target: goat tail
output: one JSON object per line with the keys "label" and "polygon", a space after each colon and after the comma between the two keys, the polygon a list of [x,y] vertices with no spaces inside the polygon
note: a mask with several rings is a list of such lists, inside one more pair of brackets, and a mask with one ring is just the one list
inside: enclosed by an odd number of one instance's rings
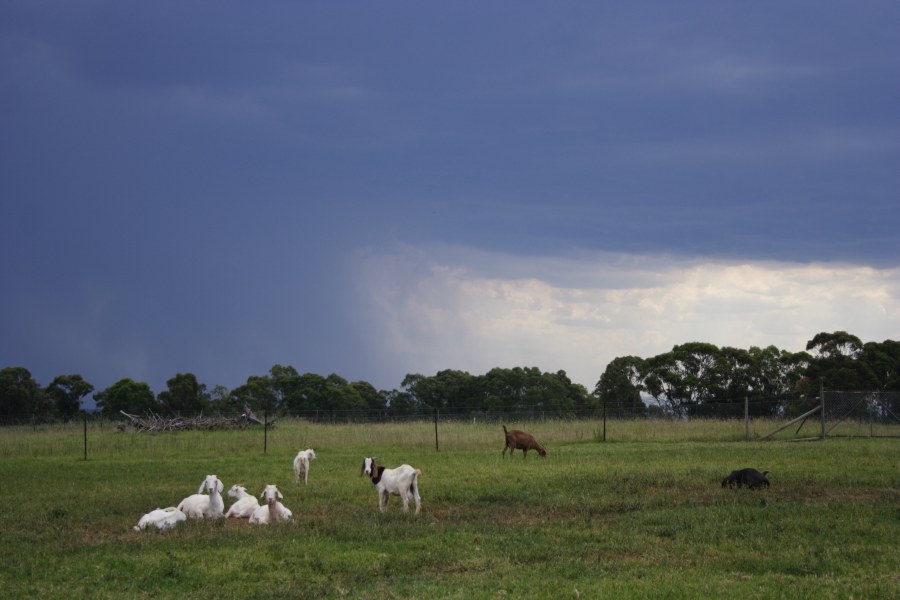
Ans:
{"label": "goat tail", "polygon": [[504,434],[507,434],[508,433],[505,425],[506,424],[502,425],[504,432]]}
{"label": "goat tail", "polygon": [[422,473],[421,469],[415,469],[415,474],[417,478],[422,475]]}

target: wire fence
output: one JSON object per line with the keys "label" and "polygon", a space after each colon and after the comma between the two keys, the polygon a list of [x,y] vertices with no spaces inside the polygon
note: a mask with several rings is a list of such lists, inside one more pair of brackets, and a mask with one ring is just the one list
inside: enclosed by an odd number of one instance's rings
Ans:
{"label": "wire fence", "polygon": [[[671,428],[676,424],[714,422],[730,422],[734,431],[741,431],[745,440],[764,438],[762,429],[783,422],[800,424],[783,434],[780,438],[816,435],[849,436],[900,437],[900,392],[851,392],[829,391],[816,398],[793,400],[778,399],[721,401],[699,401],[681,404],[676,411],[670,406],[652,403],[610,404],[582,410],[554,410],[538,405],[526,406],[513,410],[470,410],[450,404],[441,408],[419,407],[398,412],[386,408],[367,410],[342,410],[336,409],[293,412],[278,411],[257,413],[251,421],[238,408],[210,410],[198,415],[146,415],[147,420],[155,420],[158,426],[148,430],[157,433],[174,430],[203,429],[258,428],[269,431],[285,419],[325,425],[348,424],[433,422],[437,431],[442,423],[465,422],[483,424],[538,423],[552,421],[596,422],[594,437],[602,441],[616,439],[622,423],[643,423],[629,430],[651,431]],[[83,425],[84,431],[133,431],[138,428],[125,416],[109,417],[98,412],[82,414],[68,426]],[[35,429],[62,423],[46,419],[0,421],[0,425]],[[824,397],[824,413],[809,414],[821,406]]]}

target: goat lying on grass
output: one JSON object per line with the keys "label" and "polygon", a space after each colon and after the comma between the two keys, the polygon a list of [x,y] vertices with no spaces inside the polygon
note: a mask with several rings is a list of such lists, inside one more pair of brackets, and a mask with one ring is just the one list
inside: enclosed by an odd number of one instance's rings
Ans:
{"label": "goat lying on grass", "polygon": [[239,484],[235,484],[229,490],[227,495],[236,499],[236,500],[229,508],[224,517],[247,518],[251,517],[256,509],[260,507],[259,502],[256,497],[246,491],[245,487]]}
{"label": "goat lying on grass", "polygon": [[251,524],[267,524],[282,521],[288,521],[292,519],[292,512],[288,509],[278,500],[284,497],[275,484],[267,484],[260,495],[260,497],[265,503],[259,506],[248,519]]}
{"label": "goat lying on grass", "polygon": [[735,470],[723,479],[721,483],[722,487],[741,487],[745,485],[750,489],[756,489],[762,486],[769,487],[770,483],[766,476],[770,471],[761,472],[753,468],[743,468],[745,469]]}
{"label": "goat lying on grass", "polygon": [[402,500],[404,512],[408,512],[410,499],[414,501],[416,506],[415,513],[419,514],[421,507],[421,500],[418,490],[418,478],[421,474],[421,470],[406,464],[401,465],[397,468],[389,469],[376,465],[376,457],[366,457],[363,461],[360,473],[369,477],[376,488],[379,499],[379,507],[382,513],[386,510],[387,503],[391,495],[399,496]]}
{"label": "goat lying on grass", "polygon": [[163,509],[159,508],[144,515],[133,529],[137,531],[143,530],[149,527],[154,527],[159,530],[167,530],[175,527],[178,523],[186,520],[186,516],[182,511],[175,507],[168,507]]}
{"label": "goat lying on grass", "polygon": [[298,453],[293,462],[293,466],[295,473],[295,481],[299,483],[301,475],[303,476],[305,485],[308,482],[309,462],[317,458],[313,449],[309,448]]}
{"label": "goat lying on grass", "polygon": [[224,502],[220,492],[223,490],[223,483],[218,479],[216,475],[208,475],[198,489],[198,493],[190,496],[181,501],[177,508],[190,518],[218,518],[223,516],[224,506]]}
{"label": "goat lying on grass", "polygon": [[536,450],[541,457],[546,457],[547,453],[546,449],[538,443],[532,435],[520,430],[515,430],[507,431],[505,424],[503,427],[505,438],[505,446],[502,453],[503,457],[508,449],[511,457],[514,450],[519,449],[523,450],[523,458],[527,458],[527,454],[528,450]]}

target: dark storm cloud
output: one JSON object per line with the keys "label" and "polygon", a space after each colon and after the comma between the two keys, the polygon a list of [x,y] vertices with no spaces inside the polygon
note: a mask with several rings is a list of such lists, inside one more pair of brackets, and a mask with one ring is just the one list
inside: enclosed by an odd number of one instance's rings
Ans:
{"label": "dark storm cloud", "polygon": [[[581,259],[593,253],[790,262],[837,261],[884,267],[897,266],[900,103],[900,12],[895,3],[699,3],[637,2],[624,4],[456,3],[451,4],[278,2],[248,8],[240,3],[133,3],[99,2],[4,3],[0,10],[0,193],[5,291],[0,302],[1,365],[28,366],[44,384],[61,372],[81,372],[101,388],[126,375],[147,380],[157,392],[178,371],[194,371],[206,383],[233,386],[277,363],[396,387],[407,365],[379,354],[382,327],[372,322],[357,260],[361,249],[390,254],[395,245],[470,248],[453,256]],[[497,270],[528,278],[526,262],[498,260]],[[556,270],[568,283],[579,277]]]}

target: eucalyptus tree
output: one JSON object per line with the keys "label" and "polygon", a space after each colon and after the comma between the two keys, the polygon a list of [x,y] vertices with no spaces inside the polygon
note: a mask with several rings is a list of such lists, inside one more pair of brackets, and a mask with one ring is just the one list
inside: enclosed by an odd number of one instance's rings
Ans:
{"label": "eucalyptus tree", "polygon": [[342,377],[336,374],[330,374],[325,380],[325,390],[326,396],[324,400],[325,405],[331,410],[345,412],[343,413],[357,412],[361,413],[368,409],[366,401],[355,386]]}
{"label": "eucalyptus tree", "polygon": [[647,369],[647,365],[644,359],[634,356],[616,357],[609,363],[595,386],[593,394],[605,408],[608,413],[614,416],[626,416],[637,417],[646,415],[646,408],[641,397],[641,393],[644,389],[644,373]]}
{"label": "eucalyptus tree", "polygon": [[555,372],[546,372],[541,375],[543,399],[542,403],[543,407],[558,414],[565,414],[583,410],[589,407],[589,395],[585,387],[571,381],[565,370],[559,370]]}
{"label": "eucalyptus tree", "polygon": [[117,417],[120,411],[139,415],[159,412],[160,406],[149,385],[145,382],[140,382],[127,378],[123,378],[106,389],[94,394],[94,398],[103,415],[109,417]]}
{"label": "eucalyptus tree", "polygon": [[882,342],[869,342],[864,344],[860,358],[865,363],[877,382],[877,389],[885,391],[900,391],[900,342],[892,340],[886,340]]}
{"label": "eucalyptus tree", "polygon": [[858,337],[842,330],[831,333],[820,333],[807,342],[806,350],[813,352],[813,358],[806,373],[810,380],[831,390],[852,391],[874,390],[879,384],[877,375],[862,358],[864,346]]}
{"label": "eucalyptus tree", "polygon": [[365,404],[367,409],[373,411],[381,411],[386,408],[385,395],[377,390],[372,384],[366,381],[355,381],[350,384],[356,391]]}
{"label": "eucalyptus tree", "polygon": [[56,412],[63,420],[68,421],[78,414],[81,408],[82,399],[88,394],[94,391],[94,386],[85,380],[80,374],[58,375],[44,390],[46,396],[52,400]]}
{"label": "eucalyptus tree", "polygon": [[8,367],[0,370],[0,416],[4,422],[10,423],[19,420],[49,413],[49,407],[40,385],[36,381],[28,370],[23,367]]}
{"label": "eucalyptus tree", "polygon": [[275,414],[278,404],[278,397],[273,387],[272,379],[268,376],[248,376],[246,383],[231,390],[231,401],[238,406],[248,405],[255,412],[259,412],[271,414]]}
{"label": "eucalyptus tree", "polygon": [[296,403],[297,397],[301,392],[301,377],[297,370],[292,366],[285,366],[276,364],[271,367],[268,377],[270,386],[274,399],[274,404],[277,409],[287,409],[291,406]]}
{"label": "eucalyptus tree", "polygon": [[386,407],[390,414],[395,417],[405,417],[416,413],[416,403],[414,397],[409,392],[395,389],[388,391],[383,391],[382,394],[384,398]]}
{"label": "eucalyptus tree", "polygon": [[194,373],[178,373],[167,381],[167,389],[158,394],[157,399],[161,409],[171,414],[191,415],[200,413],[208,408],[210,404],[210,397],[206,390],[206,385],[199,383]]}
{"label": "eucalyptus tree", "polygon": [[700,404],[716,395],[721,388],[721,374],[718,367],[721,355],[717,346],[699,341],[674,346],[672,351],[647,359],[647,374],[644,380],[645,389],[655,400],[669,412],[679,417],[690,416]]}

